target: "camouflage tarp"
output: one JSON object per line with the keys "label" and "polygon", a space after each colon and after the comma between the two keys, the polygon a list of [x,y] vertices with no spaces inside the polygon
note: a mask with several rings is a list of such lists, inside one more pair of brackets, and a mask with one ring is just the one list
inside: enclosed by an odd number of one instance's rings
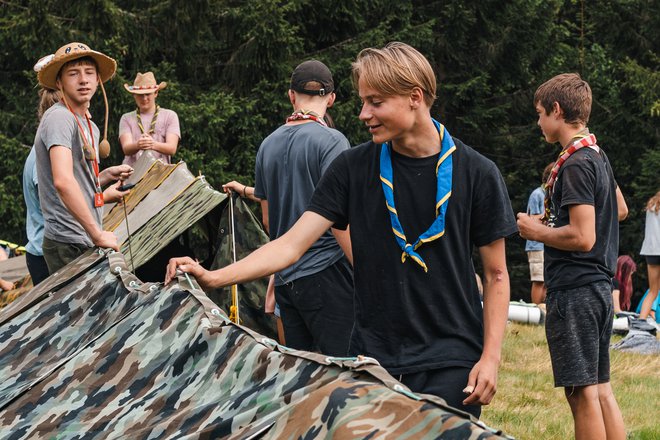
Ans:
{"label": "camouflage tarp", "polygon": [[415,396],[369,359],[335,359],[312,353],[291,351],[258,334],[232,323],[194,284],[183,277],[167,286],[140,283],[128,270],[121,253],[102,255],[91,251],[37,287],[28,295],[9,305],[0,318],[0,435],[6,439],[224,438],[301,439],[323,438],[470,439],[500,438],[491,431],[432,395]]}
{"label": "camouflage tarp", "polygon": [[[265,296],[268,283],[268,277],[238,285],[239,305],[241,324],[247,327],[270,337],[276,337],[276,326],[274,316],[264,314]],[[270,240],[259,222],[240,197],[234,199],[234,218],[236,257],[239,260]],[[211,266],[212,270],[225,266],[233,262],[232,241],[229,212],[231,208],[228,198],[222,212],[218,228],[217,246],[218,250]],[[208,292],[208,297],[226,312],[230,311],[231,299],[231,288],[227,287]]]}
{"label": "camouflage tarp", "polygon": [[[109,204],[106,208],[104,216],[104,228],[114,231],[122,252],[126,254],[131,268],[138,269],[152,258],[173,240],[218,206],[228,196],[215,190],[208,184],[203,176],[193,176],[183,162],[173,165],[165,165],[148,153],[142,155],[135,165],[135,172],[126,183],[135,183],[135,187],[125,199],[126,213],[122,204]],[[18,280],[28,273],[24,255],[0,262],[1,277],[10,281]],[[25,287],[0,294],[0,308],[27,292],[30,287]],[[127,228],[125,215],[129,219]],[[129,246],[128,231],[131,233]]]}

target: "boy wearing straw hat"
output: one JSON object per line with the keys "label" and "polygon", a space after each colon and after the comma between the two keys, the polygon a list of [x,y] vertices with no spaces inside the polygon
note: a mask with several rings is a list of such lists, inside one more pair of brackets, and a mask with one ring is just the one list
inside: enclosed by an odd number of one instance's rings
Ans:
{"label": "boy wearing straw hat", "polygon": [[94,246],[118,250],[117,240],[113,233],[102,229],[102,209],[104,202],[103,186],[115,180],[128,178],[133,169],[123,164],[99,171],[99,154],[106,157],[110,150],[107,141],[107,99],[104,141],[99,143],[99,129],[90,119],[88,109],[92,98],[100,84],[105,97],[102,83],[110,79],[115,73],[116,63],[112,58],[91,49],[85,44],[73,42],[59,48],[54,55],[43,58],[38,64],[38,81],[42,87],[59,90],[62,100],[47,110],[40,121],[35,140],[39,196],[44,218],[44,230],[43,249],[45,259],[51,274],[78,257],[88,249]]}
{"label": "boy wearing straw hat", "polygon": [[151,150],[154,156],[166,163],[171,163],[171,156],[175,155],[180,137],[180,128],[178,116],[174,111],[162,108],[155,103],[160,89],[166,88],[167,82],[157,83],[153,72],[147,72],[143,74],[138,72],[134,81],[133,85],[124,84],[125,89],[134,96],[137,107],[135,111],[124,114],[120,120],[119,133],[119,140],[125,155],[124,164],[132,165],[144,151]]}

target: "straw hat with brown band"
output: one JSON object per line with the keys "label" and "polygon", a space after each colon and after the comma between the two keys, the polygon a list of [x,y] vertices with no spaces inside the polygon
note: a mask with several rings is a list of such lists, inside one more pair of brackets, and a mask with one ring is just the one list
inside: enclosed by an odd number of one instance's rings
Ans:
{"label": "straw hat with brown band", "polygon": [[127,91],[132,94],[146,94],[153,93],[159,90],[163,89],[167,87],[167,82],[162,82],[158,84],[152,71],[150,71],[143,74],[143,73],[138,72],[134,81],[133,86],[125,83],[124,86]]}
{"label": "straw hat with brown band", "polygon": [[[103,84],[105,82],[112,78],[116,70],[116,61],[104,54],[90,49],[87,45],[77,42],[73,42],[60,47],[54,54],[44,57],[38,61],[34,68],[37,71],[39,84],[44,87],[52,89],[58,89],[57,82],[57,77],[62,66],[66,63],[73,60],[84,57],[91,57],[96,61],[98,68],[99,82],[103,95],[105,107],[105,120],[103,140],[99,143],[99,153],[102,158],[108,158],[110,151],[110,147],[107,137],[109,110],[107,96]],[[62,99],[66,100],[61,90]]]}

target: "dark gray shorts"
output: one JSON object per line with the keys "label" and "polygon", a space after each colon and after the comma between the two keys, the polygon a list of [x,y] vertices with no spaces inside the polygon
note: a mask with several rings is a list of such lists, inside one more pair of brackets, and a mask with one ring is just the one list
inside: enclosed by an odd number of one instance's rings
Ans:
{"label": "dark gray shorts", "polygon": [[547,313],[545,328],[551,358],[555,387],[581,386],[592,385],[610,382],[610,372],[609,346],[613,322],[613,307],[610,282],[599,281],[572,289],[548,292],[546,300]]}

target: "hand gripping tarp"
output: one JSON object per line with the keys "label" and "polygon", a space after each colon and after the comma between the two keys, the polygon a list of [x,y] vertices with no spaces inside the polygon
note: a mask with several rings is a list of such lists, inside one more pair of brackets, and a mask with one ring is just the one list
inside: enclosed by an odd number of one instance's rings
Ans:
{"label": "hand gripping tarp", "polygon": [[159,284],[144,284],[130,273],[121,253],[90,252],[34,289],[34,293],[7,306],[0,320],[0,437],[13,439],[226,438],[299,439],[325,438],[468,439],[503,438],[465,414],[446,406],[442,400],[428,395],[414,395],[370,359],[336,359],[317,354],[289,350],[250,330],[229,322],[226,315],[192,282],[182,277],[165,287]]}

